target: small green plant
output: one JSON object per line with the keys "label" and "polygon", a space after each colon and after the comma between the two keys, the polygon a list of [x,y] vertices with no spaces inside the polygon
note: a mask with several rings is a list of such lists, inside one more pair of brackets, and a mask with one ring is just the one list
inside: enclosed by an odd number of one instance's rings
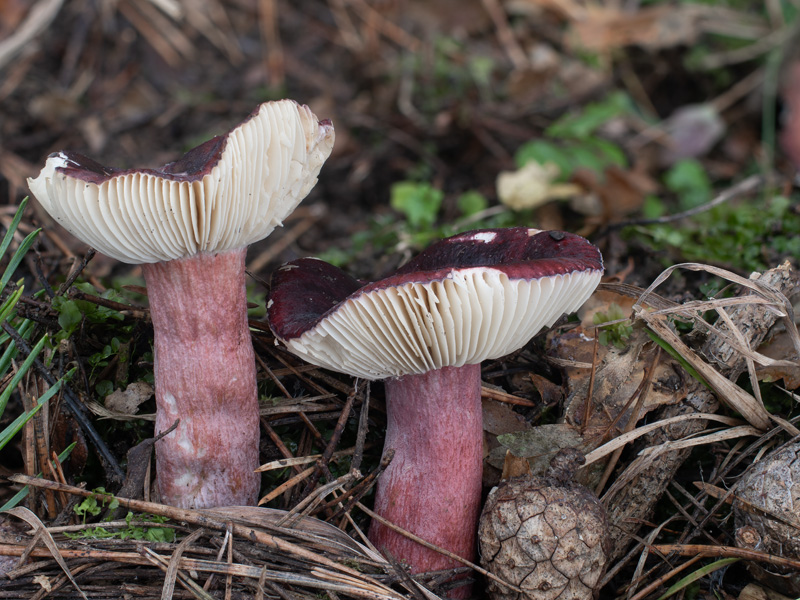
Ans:
{"label": "small green plant", "polygon": [[612,119],[633,112],[633,105],[627,95],[621,92],[615,92],[600,102],[587,105],[581,112],[567,115],[558,120],[545,130],[543,137],[533,140],[522,145],[515,154],[515,160],[519,168],[534,160],[540,164],[553,163],[559,168],[558,181],[565,181],[579,168],[589,169],[602,176],[606,168],[613,165],[624,167],[627,163],[626,156],[619,146],[597,135],[597,130]]}
{"label": "small green plant", "polygon": [[[86,300],[72,299],[62,296],[57,296],[52,299],[52,307],[59,314],[58,321],[61,330],[57,336],[57,340],[64,339],[73,334],[85,320],[93,324],[105,324],[111,321],[124,321],[124,316],[115,310]],[[114,289],[109,289],[99,294],[89,282],[76,282],[72,286],[82,293],[108,300],[125,303],[126,299]]]}
{"label": "small green plant", "polygon": [[777,264],[786,258],[800,256],[800,214],[797,202],[783,196],[775,196],[740,204],[723,204],[676,224],[655,225],[639,227],[631,230],[634,235],[646,238],[648,244],[658,251],[670,250],[673,254],[671,261],[692,261],[716,264],[744,272],[761,271]]}
{"label": "small green plant", "polygon": [[468,190],[457,197],[455,204],[460,217],[452,223],[442,223],[441,211],[445,196],[444,192],[425,181],[405,180],[392,185],[390,196],[390,205],[405,218],[398,220],[395,214],[379,215],[371,220],[368,228],[352,235],[348,248],[331,248],[317,255],[321,259],[343,269],[358,262],[365,255],[383,255],[408,249],[419,251],[434,241],[470,229],[511,226],[525,222],[526,214],[517,215],[507,211],[484,219],[478,218],[488,205],[487,197],[475,190]]}
{"label": "small green plant", "polygon": [[633,333],[633,328],[631,322],[626,317],[621,307],[613,302],[609,307],[607,312],[598,312],[594,314],[593,319],[594,324],[598,326],[598,339],[599,343],[605,346],[612,345],[619,349],[623,349],[627,347],[627,341]]}
{"label": "small green plant", "polygon": [[119,506],[119,502],[110,494],[107,494],[105,488],[100,487],[93,490],[94,493],[103,495],[101,502],[98,503],[97,498],[93,496],[87,497],[74,507],[73,511],[82,518],[85,524],[87,516],[97,517],[105,507],[114,510]]}
{"label": "small green plant", "polygon": [[404,214],[409,225],[412,230],[423,231],[432,227],[436,221],[445,193],[426,182],[402,181],[392,185],[390,196],[390,205],[396,210]]}
{"label": "small green plant", "polygon": [[692,159],[684,159],[675,163],[664,175],[665,186],[678,198],[678,205],[681,210],[685,210],[697,207],[710,201],[713,194],[713,187],[705,169],[699,161]]}
{"label": "small green plant", "polygon": [[[156,523],[166,523],[169,519],[162,516],[146,514],[137,515],[129,510],[125,518],[126,527],[109,529],[101,525],[83,529],[76,533],[64,533],[71,539],[116,539],[125,540],[129,539],[158,542],[174,542],[174,530],[167,527],[150,527],[140,524],[141,522]],[[119,501],[114,497],[106,492],[103,487],[98,487],[93,492],[103,495],[99,503],[95,496],[86,498],[73,508],[74,513],[81,517],[84,525],[88,517],[98,517],[104,509],[112,511],[119,507]],[[101,520],[107,523],[113,519],[110,515]]]}

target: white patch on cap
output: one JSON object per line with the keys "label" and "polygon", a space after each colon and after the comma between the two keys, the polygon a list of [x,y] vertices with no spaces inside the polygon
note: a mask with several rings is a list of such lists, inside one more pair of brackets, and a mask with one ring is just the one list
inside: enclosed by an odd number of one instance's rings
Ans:
{"label": "white patch on cap", "polygon": [[497,236],[496,232],[491,232],[485,231],[483,232],[478,232],[464,239],[469,240],[480,241],[484,243],[489,243],[493,241]]}
{"label": "white patch on cap", "polygon": [[64,152],[59,152],[50,158],[52,158],[52,165],[54,169],[58,168],[62,168],[66,167],[70,165],[76,165],[75,161],[71,161]]}
{"label": "white patch on cap", "polygon": [[532,228],[530,228],[529,227],[528,232],[529,237],[532,237],[543,231],[541,230],[536,229]]}

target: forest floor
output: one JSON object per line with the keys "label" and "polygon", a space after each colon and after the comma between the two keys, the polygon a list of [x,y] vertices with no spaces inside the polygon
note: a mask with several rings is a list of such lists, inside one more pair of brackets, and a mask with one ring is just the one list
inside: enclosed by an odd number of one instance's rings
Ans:
{"label": "forest floor", "polygon": [[[513,355],[484,364],[485,493],[517,465],[506,450],[540,473],[558,447],[578,446],[592,461],[577,477],[603,500],[613,529],[608,571],[599,584],[600,598],[659,598],[666,592],[681,597],[767,598],[755,582],[797,596],[792,575],[765,576],[754,566],[779,553],[765,545],[744,554],[730,492],[751,462],[794,436],[799,339],[793,317],[800,252],[800,209],[787,122],[794,61],[797,1],[645,2],[557,0],[203,0],[0,0],[0,224],[11,233],[2,268],[29,234],[43,228],[2,289],[5,351],[17,331],[26,339],[1,366],[0,429],[10,424],[57,380],[74,369],[54,401],[0,447],[0,505],[42,470],[55,487],[29,494],[23,519],[41,533],[31,536],[18,518],[0,518],[0,554],[17,555],[0,566],[0,597],[118,598],[121,581],[125,597],[309,597],[325,589],[330,597],[421,597],[395,566],[349,545],[369,524],[370,491],[358,507],[345,501],[368,489],[381,463],[383,385],[360,386],[347,376],[309,367],[276,347],[263,317],[270,273],[284,261],[317,255],[368,281],[390,272],[437,239],[467,229],[521,225],[579,233],[601,248],[605,264],[604,284],[575,319],[565,319]],[[13,217],[50,152],[74,150],[115,168],[157,167],[242,121],[261,101],[294,98],[334,124],[337,141],[315,188],[281,228],[249,249],[248,294],[262,400],[262,494],[277,511],[302,510],[340,529],[311,521],[305,538],[276,525],[285,513],[230,518],[179,512],[151,501],[149,459],[127,454],[152,436],[152,334],[140,269],[91,252],[31,199],[18,225]],[[116,494],[139,466],[133,522],[82,497],[74,486]],[[40,369],[22,363],[30,348],[47,333]],[[487,575],[475,572],[474,596],[486,597]],[[645,434],[645,425],[669,417],[680,423]],[[198,577],[200,559],[216,560],[215,575]],[[99,527],[126,529],[137,541],[116,533],[98,541]],[[75,422],[74,410],[90,415],[91,434]],[[723,306],[737,294],[751,294],[743,304]],[[434,591],[447,577],[421,578]],[[69,454],[56,469],[49,459],[67,450]],[[768,288],[747,278],[761,272]],[[796,572],[797,562],[770,567]],[[67,539],[61,526],[85,534]],[[60,547],[62,562],[48,559]]]}

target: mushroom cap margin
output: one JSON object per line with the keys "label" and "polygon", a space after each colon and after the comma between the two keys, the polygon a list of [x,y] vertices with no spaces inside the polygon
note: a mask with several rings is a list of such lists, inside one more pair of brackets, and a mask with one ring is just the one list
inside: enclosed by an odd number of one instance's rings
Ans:
{"label": "mushroom cap margin", "polygon": [[219,252],[242,247],[268,236],[312,189],[322,166],[332,150],[335,133],[329,121],[319,121],[309,108],[289,100],[261,104],[250,116],[224,136],[214,138],[189,151],[180,159],[161,168],[124,170],[106,167],[77,153],[60,152],[51,155],[38,177],[28,179],[29,189],[51,216],[71,233],[104,254],[130,264],[161,262],[182,258],[203,252]]}
{"label": "mushroom cap margin", "polygon": [[[524,228],[473,231],[440,241],[385,279],[365,285],[332,266],[315,259],[301,259],[285,265],[275,272],[268,308],[269,324],[276,336],[291,352],[318,366],[372,380],[419,374],[447,366],[460,366],[500,357],[520,348],[543,328],[552,325],[562,314],[576,311],[594,291],[604,271],[599,250],[579,236],[557,232],[545,232]],[[568,251],[559,255],[560,246]]]}

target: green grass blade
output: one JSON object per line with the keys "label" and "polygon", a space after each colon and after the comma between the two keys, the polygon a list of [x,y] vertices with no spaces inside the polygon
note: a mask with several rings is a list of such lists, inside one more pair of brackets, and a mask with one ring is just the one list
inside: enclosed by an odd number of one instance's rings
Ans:
{"label": "green grass blade", "polygon": [[14,234],[22,218],[24,211],[29,199],[27,196],[22,201],[0,245],[0,257],[4,256],[10,244]]}
{"label": "green grass blade", "polygon": [[[26,485],[3,505],[0,508],[0,513],[11,509],[18,505],[29,493],[29,486]],[[73,442],[58,455],[59,463],[63,463],[69,456],[78,442]],[[41,477],[43,473],[39,472],[36,477]]]}
{"label": "green grass blade", "polygon": [[6,321],[16,306],[24,290],[24,287],[20,287],[13,293],[12,293],[0,307],[0,324]]}
{"label": "green grass blade", "polygon": [[9,399],[19,382],[25,375],[32,365],[34,361],[42,350],[47,339],[47,336],[43,336],[32,350],[30,354],[21,365],[19,369],[0,396],[0,415],[4,412],[6,406]]}
{"label": "green grass blade", "polygon": [[672,595],[705,576],[717,570],[740,560],[739,558],[725,558],[713,562],[689,574],[671,586],[658,600],[664,600]]}
{"label": "green grass blade", "polygon": [[0,450],[4,447],[40,409],[41,407],[61,389],[63,383],[67,377],[71,376],[73,370],[61,379],[39,398],[36,404],[31,410],[21,414],[16,419],[0,432]]}
{"label": "green grass blade", "polygon": [[23,241],[12,257],[0,281],[0,293],[4,290],[6,285],[13,275],[16,269],[29,249],[35,241],[41,229],[37,229],[29,234]]}
{"label": "green grass blade", "polygon": [[[17,350],[15,342],[6,333],[0,339],[0,347],[6,346],[0,358],[0,379],[4,376],[9,368],[13,359],[17,356]],[[17,330],[20,336],[27,342],[32,332],[34,324],[32,320],[26,319],[19,325]],[[0,410],[0,415],[2,414],[2,410]]]}
{"label": "green grass blade", "polygon": [[712,389],[708,383],[692,365],[669,344],[649,328],[645,328],[645,331],[648,336],[683,367],[690,375],[703,385],[710,390]]}

